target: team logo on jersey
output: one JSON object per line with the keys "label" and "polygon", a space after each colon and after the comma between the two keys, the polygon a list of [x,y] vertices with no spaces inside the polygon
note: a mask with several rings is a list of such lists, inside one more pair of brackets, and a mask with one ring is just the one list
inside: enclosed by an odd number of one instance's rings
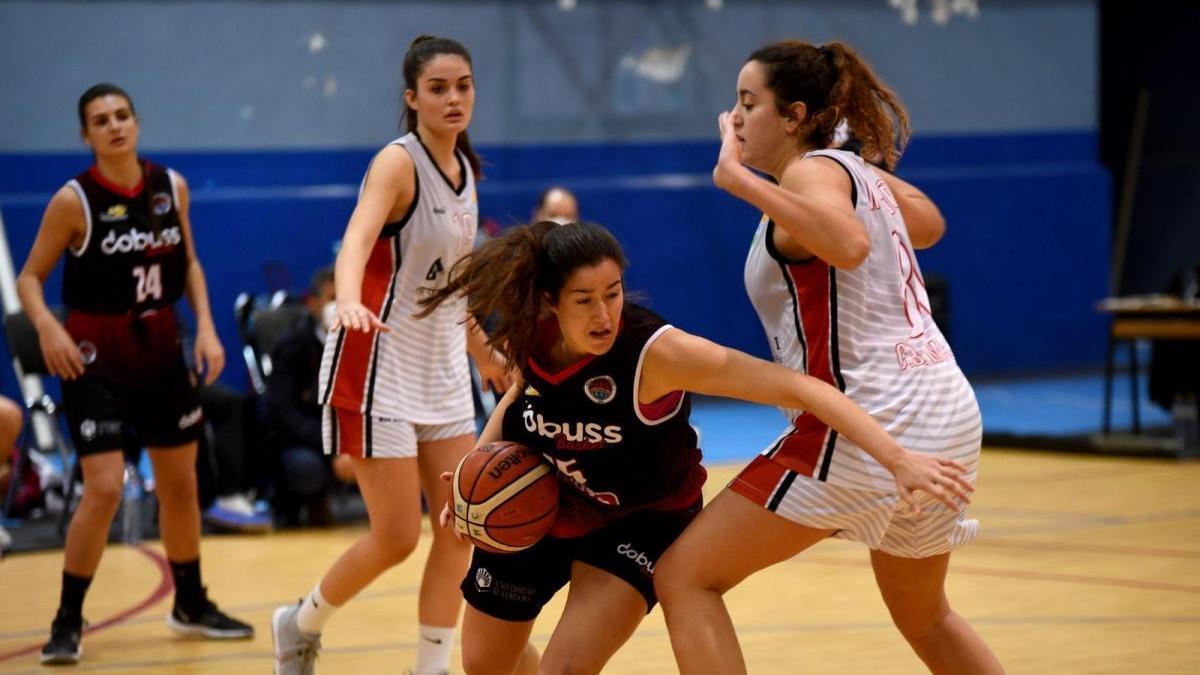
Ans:
{"label": "team logo on jersey", "polygon": [[128,219],[128,207],[124,204],[114,204],[108,208],[105,213],[100,214],[100,221],[106,223],[119,222]]}
{"label": "team logo on jersey", "polygon": [[480,568],[476,571],[474,583],[478,591],[484,591],[491,587],[493,579],[492,574],[485,569],[487,568]]}
{"label": "team logo on jersey", "polygon": [[97,434],[97,423],[91,419],[85,419],[80,425],[80,435],[85,440],[91,440],[95,438]]}
{"label": "team logo on jersey", "polygon": [[529,397],[535,397],[540,396],[540,392],[539,392],[531,385],[527,385],[524,394]]}
{"label": "team logo on jersey", "polygon": [[109,255],[158,249],[178,245],[183,241],[179,225],[164,229],[159,232],[150,231],[142,232],[135,227],[118,236],[115,231],[110,230],[100,244],[102,254]]}
{"label": "team logo on jersey", "polygon": [[167,214],[171,209],[172,201],[171,196],[162,192],[154,194],[152,198],[152,207],[155,214],[161,216]]}
{"label": "team logo on jersey", "polygon": [[614,379],[609,376],[597,376],[586,381],[584,385],[584,390],[589,399],[598,404],[605,404],[611,401],[615,397],[616,391],[616,385]]}

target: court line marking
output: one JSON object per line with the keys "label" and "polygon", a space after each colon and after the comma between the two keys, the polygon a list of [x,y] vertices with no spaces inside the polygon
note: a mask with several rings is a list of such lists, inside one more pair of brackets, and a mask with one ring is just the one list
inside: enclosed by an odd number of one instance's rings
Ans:
{"label": "court line marking", "polygon": [[972,548],[980,546],[998,548],[1032,549],[1041,551],[1074,552],[1152,557],[1190,559],[1200,559],[1200,550],[1173,549],[1135,546],[1097,544],[1074,544],[1058,542],[1042,542],[1034,540],[1002,539],[990,539],[980,538],[971,543]]}
{"label": "court line marking", "polygon": [[[1143,617],[1134,616],[1012,618],[998,617],[988,618],[972,617],[972,625],[1016,626],[1165,625],[1179,625],[1200,623],[1200,616],[1183,616]],[[71,669],[75,672],[125,671],[140,668],[160,668],[164,666],[180,666],[242,661],[262,661],[270,657],[270,653],[261,650],[249,651],[244,650],[234,653],[182,658],[83,664]],[[738,636],[785,634],[854,630],[894,630],[894,624],[886,621],[863,621],[859,622],[825,622],[760,625],[742,625],[737,628]],[[417,648],[415,642],[391,642],[344,647],[322,648],[322,655],[349,655],[412,651]],[[648,639],[665,640],[669,637],[667,631],[661,628],[645,629],[640,627],[628,641]],[[544,646],[550,640],[552,630],[533,633],[530,639]],[[12,672],[11,675],[35,675],[46,672],[44,668]]]}
{"label": "court line marking", "polygon": [[[158,603],[172,591],[174,586],[169,564],[165,556],[146,546],[138,546],[134,548],[157,566],[160,574],[159,586],[139,603],[121,611],[96,623],[91,624],[83,630],[81,637],[89,635],[121,623]],[[37,643],[7,652],[0,653],[0,662],[40,650],[42,643]]]}
{"label": "court line marking", "polygon": [[[1046,581],[1086,585],[1131,588],[1146,590],[1193,593],[1200,594],[1200,586],[1109,577],[1074,574],[1039,572],[1027,570],[1010,570],[970,565],[951,564],[950,571],[956,574],[979,576]],[[789,562],[802,563],[825,564],[844,567],[870,567],[870,560],[849,560],[828,556],[800,554]]]}

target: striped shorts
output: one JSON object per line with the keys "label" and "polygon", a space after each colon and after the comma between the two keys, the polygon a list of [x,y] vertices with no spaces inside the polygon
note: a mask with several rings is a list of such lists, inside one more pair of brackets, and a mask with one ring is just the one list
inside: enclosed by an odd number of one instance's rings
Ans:
{"label": "striped shorts", "polygon": [[978,520],[964,518],[964,511],[951,509],[929,495],[919,493],[921,515],[914,515],[895,493],[856,489],[833,485],[801,475],[760,454],[728,485],[731,490],[791,521],[810,528],[836,530],[832,537],[861,542],[874,549],[901,558],[926,558],[949,552],[970,542],[976,537],[979,527]]}
{"label": "striped shorts", "polygon": [[475,437],[476,429],[474,418],[470,418],[450,423],[426,425],[384,416],[367,414],[331,406],[322,406],[322,432],[324,451],[327,455],[347,455],[364,458],[417,458],[419,443],[442,440],[463,436]]}

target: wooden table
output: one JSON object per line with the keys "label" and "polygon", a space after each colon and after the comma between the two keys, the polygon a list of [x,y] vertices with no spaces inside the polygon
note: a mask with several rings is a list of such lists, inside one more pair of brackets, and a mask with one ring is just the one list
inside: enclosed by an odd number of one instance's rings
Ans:
{"label": "wooden table", "polygon": [[1106,360],[1103,430],[1106,435],[1111,432],[1111,409],[1116,347],[1118,342],[1127,342],[1130,347],[1130,372],[1133,424],[1133,432],[1140,433],[1140,415],[1137,377],[1138,365],[1136,350],[1136,339],[1172,340],[1200,340],[1200,301],[1185,301],[1175,296],[1159,295],[1108,298],[1098,303],[1097,309],[1112,315],[1113,319],[1110,327]]}

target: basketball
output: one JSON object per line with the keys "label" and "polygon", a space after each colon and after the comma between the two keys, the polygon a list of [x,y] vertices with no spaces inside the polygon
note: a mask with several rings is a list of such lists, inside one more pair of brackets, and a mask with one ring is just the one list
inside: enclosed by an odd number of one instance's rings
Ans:
{"label": "basketball", "polygon": [[547,533],[555,519],[559,502],[559,486],[554,470],[536,451],[517,443],[499,441],[484,445],[471,451],[461,460],[452,477],[455,529],[469,537],[475,545],[490,552],[505,553],[517,552],[535,544]]}

